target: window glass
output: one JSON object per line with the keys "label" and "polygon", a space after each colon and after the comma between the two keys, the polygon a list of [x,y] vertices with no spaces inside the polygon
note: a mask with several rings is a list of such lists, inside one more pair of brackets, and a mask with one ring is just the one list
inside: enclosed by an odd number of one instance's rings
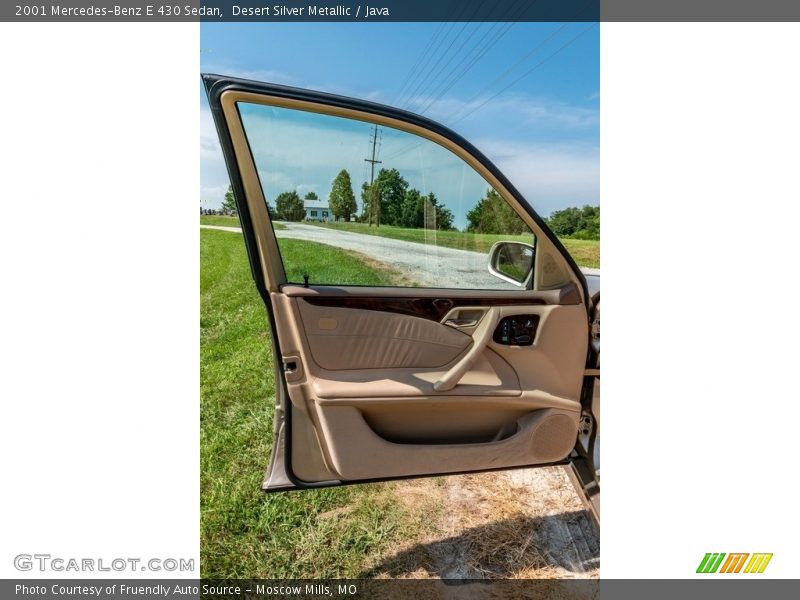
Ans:
{"label": "window glass", "polygon": [[273,222],[288,280],[294,283],[302,283],[306,274],[311,285],[377,285],[480,289],[525,289],[489,270],[489,250],[498,241],[521,242],[535,248],[533,233],[505,200],[467,163],[447,149],[417,135],[356,120],[263,105],[239,103],[240,114]]}

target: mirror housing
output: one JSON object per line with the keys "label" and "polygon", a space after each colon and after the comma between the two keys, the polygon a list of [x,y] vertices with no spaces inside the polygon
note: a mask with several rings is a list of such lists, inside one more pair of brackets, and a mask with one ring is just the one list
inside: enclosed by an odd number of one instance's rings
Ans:
{"label": "mirror housing", "polygon": [[490,248],[489,255],[488,270],[494,276],[502,280],[517,286],[526,288],[530,287],[533,269],[534,245],[511,241],[501,241],[496,243]]}

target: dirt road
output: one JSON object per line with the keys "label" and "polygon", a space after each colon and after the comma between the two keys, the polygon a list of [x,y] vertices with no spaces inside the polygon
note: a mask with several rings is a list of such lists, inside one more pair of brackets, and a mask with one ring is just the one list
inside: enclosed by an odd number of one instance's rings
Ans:
{"label": "dirt road", "polygon": [[[325,228],[301,223],[284,222],[285,229],[276,230],[277,237],[303,240],[322,243],[363,254],[375,260],[390,264],[406,278],[424,287],[491,289],[520,289],[493,276],[487,270],[487,254],[475,252],[357,233]],[[206,228],[240,232],[240,228],[200,225]],[[583,268],[584,273],[599,273],[599,269]]]}

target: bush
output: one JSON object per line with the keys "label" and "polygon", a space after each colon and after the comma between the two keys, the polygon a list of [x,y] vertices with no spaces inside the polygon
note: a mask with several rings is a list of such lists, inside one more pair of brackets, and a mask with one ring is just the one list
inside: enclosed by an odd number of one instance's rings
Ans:
{"label": "bush", "polygon": [[303,202],[295,191],[285,192],[278,195],[276,199],[276,215],[279,220],[293,221],[297,222],[303,220],[305,216],[305,210]]}

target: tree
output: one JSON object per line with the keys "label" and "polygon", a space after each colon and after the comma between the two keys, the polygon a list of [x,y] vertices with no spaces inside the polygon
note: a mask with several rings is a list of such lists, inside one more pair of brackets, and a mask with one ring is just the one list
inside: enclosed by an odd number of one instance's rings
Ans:
{"label": "tree", "polygon": [[563,237],[569,237],[581,239],[599,239],[600,235],[600,210],[599,206],[592,206],[586,205],[581,208],[571,207],[561,210],[553,212],[547,220],[549,226],[556,235]]}
{"label": "tree", "polygon": [[[438,230],[446,231],[455,229],[453,224],[454,216],[451,210],[444,206],[434,202],[436,217],[436,226]],[[428,196],[433,197],[433,193]]]}
{"label": "tree", "polygon": [[318,197],[316,193],[312,191],[310,191],[305,195],[304,199],[307,200],[318,200]]}
{"label": "tree", "polygon": [[380,225],[380,214],[379,191],[377,181],[370,184],[364,182],[362,185],[361,197],[362,201],[362,209],[361,222],[367,222],[370,226],[374,223]]}
{"label": "tree", "polygon": [[334,217],[337,220],[341,218],[346,221],[350,221],[350,216],[356,212],[357,208],[356,200],[352,188],[352,184],[350,176],[346,169],[342,169],[335,178],[332,184],[332,189],[329,196],[329,206]]}
{"label": "tree", "polygon": [[365,182],[362,187],[362,199],[364,208],[363,217],[368,223],[395,225],[400,224],[402,219],[402,207],[408,187],[408,182],[402,177],[397,169],[381,169],[371,186]]}
{"label": "tree", "polygon": [[390,225],[397,225],[401,222],[402,206],[406,192],[409,186],[407,181],[402,177],[397,169],[381,169],[375,181],[378,187],[378,192],[380,196],[381,222]]}
{"label": "tree", "polygon": [[407,191],[401,206],[400,217],[397,225],[410,228],[423,228],[443,230],[453,230],[453,213],[447,208],[440,204],[434,194],[430,193],[426,196],[422,196],[418,190],[412,188]]}
{"label": "tree", "polygon": [[231,184],[225,194],[223,203],[221,207],[224,212],[232,214],[236,214],[237,209],[233,192]]}
{"label": "tree", "polygon": [[565,209],[553,212],[547,220],[549,226],[556,235],[564,237],[570,236],[580,228],[581,212],[577,207],[570,207]]}
{"label": "tree", "polygon": [[279,220],[294,221],[301,221],[305,215],[305,210],[303,202],[295,190],[290,192],[284,192],[278,195],[276,199],[276,215]]}
{"label": "tree", "polygon": [[424,205],[425,201],[418,190],[414,189],[410,189],[406,193],[401,207],[400,226],[410,228],[420,228],[424,226]]}
{"label": "tree", "polygon": [[474,208],[467,213],[468,224],[467,231],[478,233],[484,233],[517,235],[529,232],[529,228],[509,204],[493,189],[489,189],[485,197],[480,200]]}

